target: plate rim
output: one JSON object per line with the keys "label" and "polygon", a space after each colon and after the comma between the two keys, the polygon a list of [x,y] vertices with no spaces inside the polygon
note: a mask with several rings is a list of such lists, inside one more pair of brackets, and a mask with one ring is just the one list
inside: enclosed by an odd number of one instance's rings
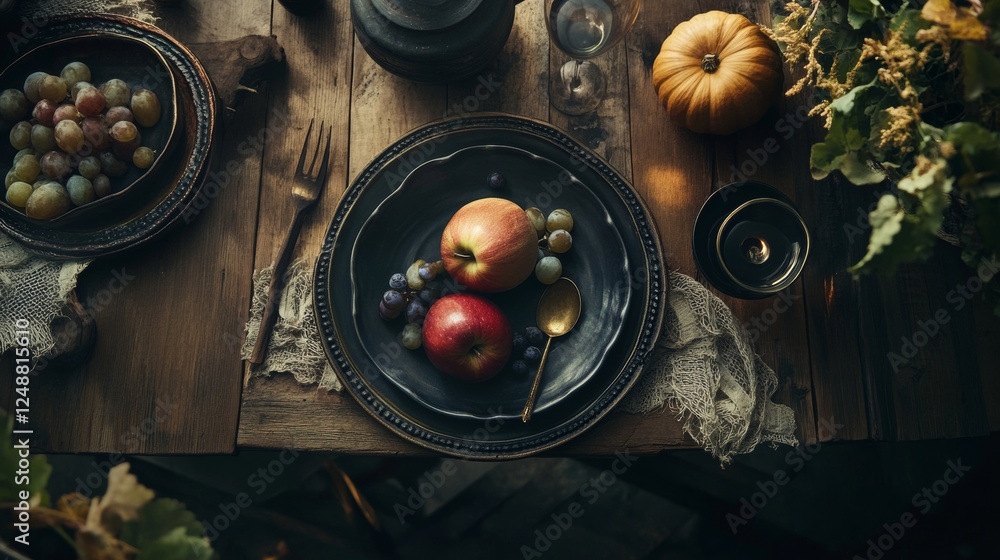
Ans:
{"label": "plate rim", "polygon": [[[601,206],[606,218],[610,219],[610,215],[597,196],[570,170],[549,158],[535,154],[523,148],[502,144],[490,143],[464,146],[442,156],[430,159],[418,165],[403,178],[399,186],[380,202],[374,211],[360,226],[358,235],[351,247],[351,284],[353,299],[355,321],[353,326],[357,331],[358,288],[354,273],[359,239],[372,220],[391,198],[401,192],[413,175],[420,170],[433,164],[440,164],[464,152],[486,149],[501,149],[517,152],[555,167],[568,174],[572,181],[589,191],[589,195]],[[586,376],[559,398],[535,407],[535,412],[541,412],[555,406],[594,377],[605,362],[610,348],[619,341],[627,315],[628,305],[634,295],[630,285],[622,309],[617,315],[619,323],[604,351]],[[446,410],[432,404],[394,377],[383,372],[386,378],[411,398],[426,408],[440,414],[461,419],[488,421],[493,420],[514,420],[522,417],[518,407],[513,413],[488,415]],[[625,244],[620,231],[616,227],[612,226],[618,244],[614,247],[625,253]],[[630,261],[628,254],[623,254],[624,267],[622,271],[628,276]],[[366,344],[362,343],[370,358],[375,358]]]}
{"label": "plate rim", "polygon": [[[411,129],[369,161],[352,181],[343,195],[329,226],[314,268],[314,292],[313,305],[325,352],[337,376],[364,410],[381,424],[405,440],[436,452],[467,459],[517,459],[537,454],[562,444],[586,432],[611,411],[637,383],[646,360],[654,350],[664,322],[669,279],[656,222],[646,203],[631,184],[602,157],[585,148],[565,131],[550,123],[533,118],[494,112],[484,112],[437,120]],[[357,373],[359,369],[345,350],[342,337],[335,327],[327,291],[332,271],[332,254],[337,245],[343,222],[354,206],[369,178],[403,156],[407,149],[444,134],[469,129],[490,127],[511,129],[560,146],[610,182],[615,193],[629,210],[630,218],[642,249],[646,275],[643,291],[647,304],[644,309],[641,329],[626,361],[610,386],[594,398],[584,411],[539,435],[471,444],[460,437],[437,433],[424,426],[416,426],[401,413],[393,401],[385,398],[375,390]],[[567,424],[575,420],[576,424],[567,428]]]}

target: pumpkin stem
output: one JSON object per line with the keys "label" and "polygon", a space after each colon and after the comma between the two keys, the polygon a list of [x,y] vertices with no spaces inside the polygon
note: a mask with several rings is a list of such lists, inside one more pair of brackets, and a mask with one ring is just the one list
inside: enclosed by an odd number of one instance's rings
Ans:
{"label": "pumpkin stem", "polygon": [[708,53],[710,54],[705,54],[701,62],[701,66],[704,71],[708,73],[714,73],[718,69],[719,65],[719,57],[715,54]]}

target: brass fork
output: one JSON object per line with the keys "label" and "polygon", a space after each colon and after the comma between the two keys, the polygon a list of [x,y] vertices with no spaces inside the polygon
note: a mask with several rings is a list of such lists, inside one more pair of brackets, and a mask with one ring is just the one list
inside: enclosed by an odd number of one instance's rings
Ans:
{"label": "brass fork", "polygon": [[[325,120],[320,125],[315,150],[310,150],[310,140],[315,118],[311,119],[304,144],[295,173],[292,191],[295,207],[293,222],[281,247],[273,271],[268,291],[267,302],[262,316],[257,339],[250,360],[251,364],[259,364],[263,361],[272,331],[277,318],[280,299],[284,284],[284,276],[297,239],[305,212],[314,206],[327,180],[331,146],[332,126],[327,130],[326,141],[322,161],[319,162],[320,150],[323,145],[323,132],[325,128]],[[310,151],[312,155],[308,167],[304,164]]]}

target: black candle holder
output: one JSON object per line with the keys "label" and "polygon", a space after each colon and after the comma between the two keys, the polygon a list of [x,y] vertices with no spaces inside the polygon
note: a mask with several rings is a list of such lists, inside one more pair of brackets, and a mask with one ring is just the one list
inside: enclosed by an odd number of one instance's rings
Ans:
{"label": "black candle holder", "polygon": [[726,294],[743,299],[758,299],[773,295],[789,287],[799,276],[806,262],[810,247],[809,232],[799,213],[788,197],[772,186],[754,181],[745,181],[728,185],[713,193],[706,201],[699,212],[692,235],[693,253],[699,270],[713,285]]}

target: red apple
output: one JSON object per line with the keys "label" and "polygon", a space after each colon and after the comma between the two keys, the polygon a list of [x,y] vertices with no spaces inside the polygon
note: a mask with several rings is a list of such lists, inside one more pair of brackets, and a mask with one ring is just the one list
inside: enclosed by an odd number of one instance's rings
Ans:
{"label": "red apple", "polygon": [[513,345],[513,335],[510,323],[500,308],[494,303],[479,296],[464,293],[447,295],[436,301],[427,312],[423,326],[423,347],[431,363],[440,370],[457,378],[468,381],[485,381],[496,375],[508,361]]}
{"label": "red apple", "polygon": [[457,282],[475,291],[486,292],[498,292],[512,289],[528,278],[533,272],[537,259],[537,233],[523,209],[511,201],[498,198],[484,198],[472,202],[460,208],[445,227],[441,242],[441,257],[448,274]]}

